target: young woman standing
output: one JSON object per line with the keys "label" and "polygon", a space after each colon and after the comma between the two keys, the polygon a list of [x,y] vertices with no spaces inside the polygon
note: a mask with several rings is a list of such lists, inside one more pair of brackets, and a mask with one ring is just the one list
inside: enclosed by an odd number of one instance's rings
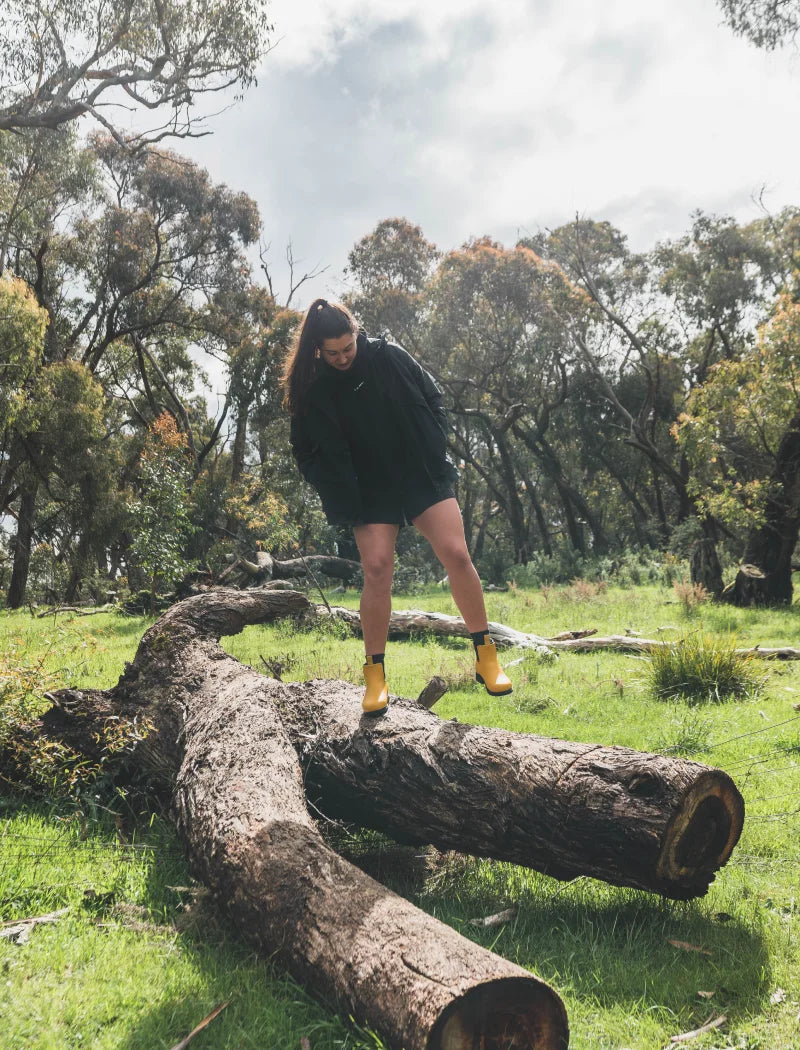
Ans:
{"label": "young woman standing", "polygon": [[495,644],[491,640],[481,584],[467,549],[461,513],[452,487],[458,473],[447,455],[446,424],[441,392],[433,379],[404,349],[383,339],[368,339],[345,306],[318,298],[311,304],[283,369],[284,403],[291,416],[290,444],[302,475],[318,491],[326,517],[332,525],[352,527],[365,578],[359,609],[366,653],[363,710],[370,715],[384,711],[389,701],[383,659],[390,617],[395,544],[400,526],[411,523],[430,543],[449,578],[452,595],[472,637],[475,649],[476,677],[493,696],[510,694],[512,684],[498,663]]}

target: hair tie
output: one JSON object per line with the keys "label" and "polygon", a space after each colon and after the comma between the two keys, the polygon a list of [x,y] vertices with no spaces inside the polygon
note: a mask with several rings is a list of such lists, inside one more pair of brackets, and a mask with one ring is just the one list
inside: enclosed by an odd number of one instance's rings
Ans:
{"label": "hair tie", "polygon": [[327,301],[323,299],[322,299],[318,301],[317,310],[321,310],[329,305]]}

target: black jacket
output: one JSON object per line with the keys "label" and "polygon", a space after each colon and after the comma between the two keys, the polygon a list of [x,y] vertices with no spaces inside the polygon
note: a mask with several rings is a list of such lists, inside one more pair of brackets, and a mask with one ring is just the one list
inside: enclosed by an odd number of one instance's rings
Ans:
{"label": "black jacket", "polygon": [[291,419],[291,448],[303,477],[318,491],[328,522],[337,525],[356,525],[362,522],[362,491],[382,488],[392,490],[417,479],[430,481],[435,488],[444,489],[459,475],[447,454],[447,425],[441,391],[430,374],[401,347],[384,339],[368,339],[363,333],[358,336],[356,359],[346,372],[337,371],[321,361],[318,374],[309,388],[302,411]]}

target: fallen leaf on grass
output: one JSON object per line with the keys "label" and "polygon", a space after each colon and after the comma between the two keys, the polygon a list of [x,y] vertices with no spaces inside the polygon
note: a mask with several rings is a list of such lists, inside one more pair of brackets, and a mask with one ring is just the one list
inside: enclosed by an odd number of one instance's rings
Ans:
{"label": "fallen leaf on grass", "polygon": [[770,996],[770,1005],[777,1005],[785,1001],[787,997],[787,993],[783,989],[779,988]]}
{"label": "fallen leaf on grass", "polygon": [[691,951],[700,953],[709,956],[712,954],[709,950],[699,946],[693,945],[687,942],[673,939],[667,939],[667,943],[675,947],[685,951]]}
{"label": "fallen leaf on grass", "polygon": [[672,1036],[670,1040],[670,1044],[677,1044],[690,1041],[705,1033],[721,1027],[728,1020],[724,1014],[719,1016],[707,1022],[697,1029],[676,1035]]}
{"label": "fallen leaf on grass", "polygon": [[517,907],[511,907],[498,913],[482,918],[477,918],[470,920],[472,925],[484,928],[488,928],[500,925],[511,920],[516,917],[517,911]]}
{"label": "fallen leaf on grass", "polygon": [[210,1024],[229,1004],[231,1000],[227,1000],[214,1008],[185,1038],[171,1048],[171,1050],[185,1050],[189,1043],[196,1035]]}
{"label": "fallen leaf on grass", "polygon": [[705,999],[710,999],[715,995],[715,991],[710,991],[698,990],[697,995]]}

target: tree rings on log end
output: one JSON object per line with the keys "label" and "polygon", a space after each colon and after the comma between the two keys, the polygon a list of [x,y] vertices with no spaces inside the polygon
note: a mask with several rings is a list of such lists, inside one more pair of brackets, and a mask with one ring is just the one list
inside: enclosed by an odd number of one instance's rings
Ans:
{"label": "tree rings on log end", "polygon": [[483,982],[471,988],[452,1002],[437,1021],[430,1034],[426,1050],[472,1050],[476,1047],[486,1050],[566,1050],[569,1042],[569,1031],[566,1011],[558,995],[544,983],[523,977],[509,977]]}
{"label": "tree rings on log end", "polygon": [[687,899],[703,895],[713,880],[716,870],[726,863],[741,834],[744,817],[744,800],[730,777],[720,770],[710,770],[695,781],[683,796],[681,803],[666,832],[657,865],[657,875],[668,883],[671,894],[679,883],[681,891],[680,898]]}

